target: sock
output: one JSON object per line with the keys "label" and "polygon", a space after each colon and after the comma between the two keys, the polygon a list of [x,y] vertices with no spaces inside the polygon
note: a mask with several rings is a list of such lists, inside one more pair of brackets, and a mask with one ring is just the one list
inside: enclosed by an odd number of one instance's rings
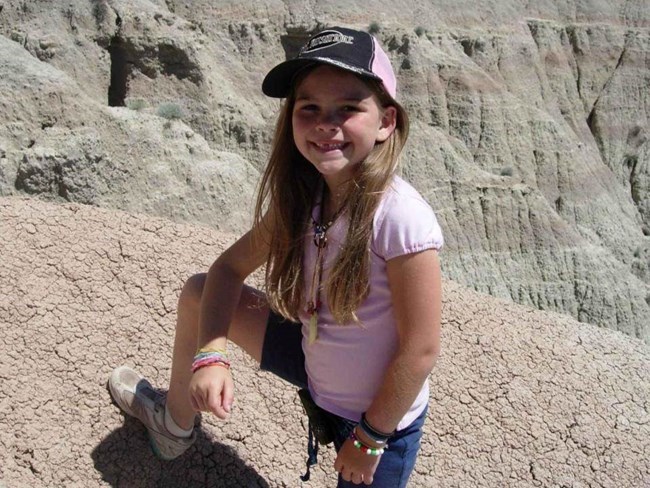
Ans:
{"label": "sock", "polygon": [[170,414],[169,410],[165,405],[165,413],[164,422],[165,426],[169,432],[175,436],[183,438],[189,438],[193,431],[193,427],[188,430],[179,427]]}

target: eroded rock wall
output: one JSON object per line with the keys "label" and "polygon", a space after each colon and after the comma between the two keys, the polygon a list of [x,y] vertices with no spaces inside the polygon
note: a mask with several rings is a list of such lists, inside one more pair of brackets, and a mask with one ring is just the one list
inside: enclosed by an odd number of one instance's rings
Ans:
{"label": "eroded rock wall", "polygon": [[[400,98],[412,117],[412,136],[404,158],[404,174],[426,197],[440,217],[447,241],[443,265],[446,276],[482,291],[545,309],[567,312],[580,320],[615,328],[648,341],[650,324],[649,91],[650,6],[646,2],[554,1],[532,4],[516,1],[489,3],[433,1],[429,2],[268,2],[97,0],[54,6],[49,1],[2,0],[0,15],[0,106],[6,115],[0,125],[0,190],[4,195],[25,193],[205,222],[237,233],[248,226],[257,174],[267,157],[278,102],[262,97],[259,86],[267,70],[294,50],[309,33],[324,25],[344,24],[364,28],[374,25],[399,74]],[[176,106],[181,120],[167,120],[157,115],[165,102]]]}

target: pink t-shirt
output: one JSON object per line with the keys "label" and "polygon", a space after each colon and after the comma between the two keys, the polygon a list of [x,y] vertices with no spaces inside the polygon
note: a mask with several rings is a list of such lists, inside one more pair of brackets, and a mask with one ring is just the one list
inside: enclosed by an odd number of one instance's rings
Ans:
{"label": "pink t-shirt", "polygon": [[[371,242],[370,289],[369,294],[357,311],[361,324],[338,325],[330,313],[324,288],[321,292],[322,305],[319,311],[318,338],[312,345],[308,343],[309,315],[304,308],[300,315],[303,333],[303,347],[310,390],[315,402],[324,409],[342,417],[357,421],[370,405],[382,382],[385,370],[397,349],[398,337],[385,262],[395,257],[428,249],[440,249],[443,244],[443,237],[433,211],[416,190],[399,177],[395,177],[391,185],[382,199],[374,217]],[[343,214],[327,232],[328,241],[324,263],[322,283],[326,282],[347,231],[348,221]],[[315,264],[317,247],[313,244],[313,232],[305,237],[304,267],[304,296],[308,298],[310,282]],[[428,384],[426,380],[415,401],[398,425],[398,430],[407,427],[426,407],[429,394]],[[312,212],[317,221],[320,210],[317,205]]]}

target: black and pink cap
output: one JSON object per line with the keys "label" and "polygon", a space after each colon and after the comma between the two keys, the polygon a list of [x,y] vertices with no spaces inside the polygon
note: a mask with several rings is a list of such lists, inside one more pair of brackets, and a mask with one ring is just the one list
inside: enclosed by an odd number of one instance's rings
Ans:
{"label": "black and pink cap", "polygon": [[391,97],[396,98],[396,79],[389,58],[373,36],[365,32],[339,27],[332,27],[314,35],[301,50],[296,58],[284,62],[274,67],[266,76],[262,85],[262,90],[265,95],[276,98],[284,98],[289,95],[294,77],[298,72],[307,67],[318,64],[325,64],[334,66],[361,76],[381,81],[385,90]]}

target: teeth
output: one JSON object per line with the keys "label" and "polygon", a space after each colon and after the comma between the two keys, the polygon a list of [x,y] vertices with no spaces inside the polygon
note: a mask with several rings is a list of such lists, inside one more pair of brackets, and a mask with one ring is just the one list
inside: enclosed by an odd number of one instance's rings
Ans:
{"label": "teeth", "polygon": [[321,144],[317,144],[317,145],[320,149],[327,150],[333,150],[342,149],[344,145],[344,143],[332,144],[325,143]]}

